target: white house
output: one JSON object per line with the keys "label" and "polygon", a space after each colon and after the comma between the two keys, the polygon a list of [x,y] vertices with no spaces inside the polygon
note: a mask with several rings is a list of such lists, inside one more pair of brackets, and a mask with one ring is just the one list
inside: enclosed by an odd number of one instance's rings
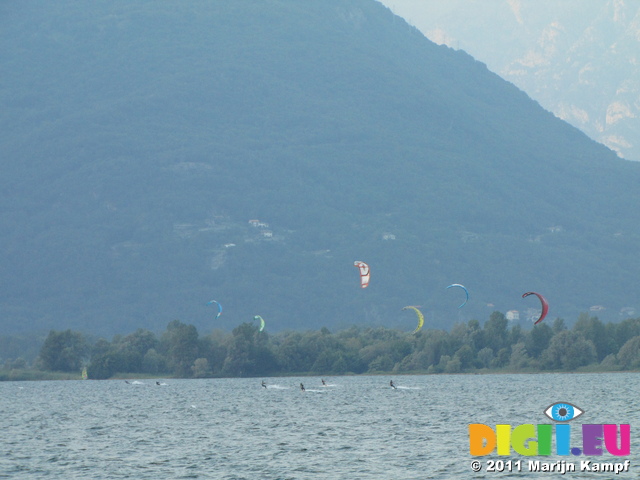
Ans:
{"label": "white house", "polygon": [[510,310],[506,312],[505,318],[510,321],[519,321],[520,318],[519,311],[515,310]]}

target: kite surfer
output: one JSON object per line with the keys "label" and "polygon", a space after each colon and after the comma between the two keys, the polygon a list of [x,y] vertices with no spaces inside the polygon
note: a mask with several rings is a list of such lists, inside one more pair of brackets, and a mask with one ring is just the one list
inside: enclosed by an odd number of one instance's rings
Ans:
{"label": "kite surfer", "polygon": [[301,382],[300,385],[300,387],[301,391],[305,391],[305,387],[304,386]]}
{"label": "kite surfer", "polygon": [[390,383],[390,387],[394,388],[392,389],[397,389],[397,388],[393,382],[393,380],[391,380]]}
{"label": "kite surfer", "polygon": [[267,386],[264,380],[263,380],[261,384],[262,387],[266,389],[267,387]]}
{"label": "kite surfer", "polygon": [[322,385],[324,386],[328,386],[327,385],[324,379],[320,380],[322,381]]}

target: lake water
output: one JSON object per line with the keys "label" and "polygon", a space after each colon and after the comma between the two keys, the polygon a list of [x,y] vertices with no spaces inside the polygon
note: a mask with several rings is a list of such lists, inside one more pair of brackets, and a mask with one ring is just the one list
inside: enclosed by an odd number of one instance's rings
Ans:
{"label": "lake water", "polygon": [[[122,381],[0,382],[0,478],[33,479],[179,479],[183,478],[222,479],[392,479],[559,478],[560,473],[531,473],[525,465],[530,458],[551,462],[559,460],[580,464],[580,460],[620,463],[630,459],[631,469],[618,475],[589,472],[566,472],[568,478],[640,478],[640,447],[637,434],[640,423],[640,375],[628,373],[610,374],[446,375],[327,377],[328,386],[323,388],[320,377],[292,378],[264,378],[269,388],[261,388],[261,379],[232,379],[162,380],[166,385],[156,385],[156,380]],[[514,452],[508,457],[472,457],[469,452],[468,423],[501,424],[553,423],[542,414],[547,405],[561,401],[573,403],[586,413],[571,424],[580,440],[580,423],[631,423],[631,456],[617,457],[605,453],[602,457],[523,457]],[[522,460],[521,472],[486,472],[487,460]],[[483,471],[474,474],[469,464],[475,459],[482,461]],[[388,387],[390,378],[399,388],[395,390]],[[297,386],[303,381],[305,393]]]}

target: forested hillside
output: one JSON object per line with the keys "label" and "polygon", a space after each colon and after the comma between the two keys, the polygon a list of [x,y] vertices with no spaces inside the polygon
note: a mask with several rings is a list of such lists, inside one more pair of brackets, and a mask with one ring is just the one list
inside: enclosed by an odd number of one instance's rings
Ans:
{"label": "forested hillside", "polygon": [[[457,321],[487,320],[491,312],[540,308],[520,294],[532,290],[544,292],[550,304],[549,320],[564,316],[569,323],[593,306],[603,320],[620,320],[636,313],[638,305],[640,165],[625,161],[555,117],[467,54],[434,44],[374,0],[186,2],[67,1],[4,3],[0,6],[0,106],[0,245],[0,333],[72,329],[104,335],[147,329],[158,332],[176,318],[206,332],[218,327],[228,331],[260,314],[271,331],[370,324],[412,331],[415,319],[401,307],[420,304],[428,327],[448,329]],[[371,284],[361,290],[353,261],[364,260],[371,266]],[[463,309],[448,284],[464,283],[472,296]],[[214,321],[215,309],[205,304],[213,298],[224,306],[223,316]]]}

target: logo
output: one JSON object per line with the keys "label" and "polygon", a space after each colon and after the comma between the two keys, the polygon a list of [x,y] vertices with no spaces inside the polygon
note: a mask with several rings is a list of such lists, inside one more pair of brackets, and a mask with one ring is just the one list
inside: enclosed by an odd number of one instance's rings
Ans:
{"label": "logo", "polygon": [[508,456],[514,452],[524,456],[549,456],[553,454],[561,456],[601,456],[607,453],[614,456],[630,456],[630,424],[584,424],[573,429],[573,439],[571,422],[585,413],[582,409],[568,402],[557,402],[544,409],[543,413],[557,424],[524,424],[513,427],[508,424],[495,425],[495,429],[485,424],[469,424],[470,452],[472,456],[483,456],[495,453],[500,456]]}
{"label": "logo", "polygon": [[567,422],[575,419],[579,416],[583,414],[584,412],[576,406],[569,403],[564,403],[560,402],[551,405],[545,409],[543,413],[552,420],[559,422]]}

